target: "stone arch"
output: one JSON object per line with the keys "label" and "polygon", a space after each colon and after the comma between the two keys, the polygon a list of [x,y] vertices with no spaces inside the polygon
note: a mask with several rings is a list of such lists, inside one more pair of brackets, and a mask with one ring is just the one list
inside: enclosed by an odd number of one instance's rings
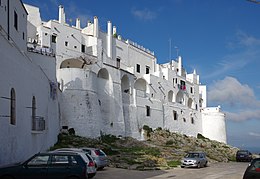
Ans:
{"label": "stone arch", "polygon": [[67,59],[63,61],[60,66],[60,69],[65,68],[83,68],[85,64],[84,60],[76,59]]}
{"label": "stone arch", "polygon": [[185,105],[185,100],[184,93],[181,91],[179,91],[176,96],[176,102],[181,104]]}
{"label": "stone arch", "polygon": [[146,97],[146,93],[149,93],[149,90],[148,89],[146,80],[145,80],[141,78],[140,78],[136,80],[134,84],[134,88],[136,91],[136,95],[140,97]]}
{"label": "stone arch", "polygon": [[129,79],[127,75],[124,75],[121,79],[121,88],[122,92],[129,93],[130,92],[130,88]]}
{"label": "stone arch", "polygon": [[104,80],[109,80],[109,74],[106,68],[103,68],[99,70],[97,76],[99,78],[106,79]]}
{"label": "stone arch", "polygon": [[193,101],[190,97],[188,100],[188,106],[189,108],[193,108]]}
{"label": "stone arch", "polygon": [[171,89],[168,93],[168,102],[175,102],[176,98],[175,100],[175,95],[173,91]]}
{"label": "stone arch", "polygon": [[137,90],[145,91],[145,93],[147,88],[147,84],[146,80],[145,80],[141,78],[140,78],[136,80],[134,84],[134,88]]}

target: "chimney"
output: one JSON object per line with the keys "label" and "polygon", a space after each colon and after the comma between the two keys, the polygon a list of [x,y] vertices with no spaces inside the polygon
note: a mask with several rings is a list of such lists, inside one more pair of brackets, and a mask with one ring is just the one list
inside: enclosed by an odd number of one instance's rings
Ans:
{"label": "chimney", "polygon": [[64,24],[65,22],[65,15],[64,8],[61,4],[59,7],[59,23]]}
{"label": "chimney", "polygon": [[88,27],[92,24],[90,20],[88,20],[87,24],[87,28]]}
{"label": "chimney", "polygon": [[113,35],[114,37],[117,33],[117,29],[116,26],[113,26]]}
{"label": "chimney", "polygon": [[178,75],[181,76],[182,76],[182,60],[181,56],[178,56]]}
{"label": "chimney", "polygon": [[98,17],[96,15],[94,18],[94,30],[93,35],[94,37],[98,37],[99,29],[98,21]]}
{"label": "chimney", "polygon": [[109,20],[107,23],[107,53],[108,57],[112,58],[112,24]]}
{"label": "chimney", "polygon": [[76,28],[80,29],[80,19],[78,17],[76,20]]}

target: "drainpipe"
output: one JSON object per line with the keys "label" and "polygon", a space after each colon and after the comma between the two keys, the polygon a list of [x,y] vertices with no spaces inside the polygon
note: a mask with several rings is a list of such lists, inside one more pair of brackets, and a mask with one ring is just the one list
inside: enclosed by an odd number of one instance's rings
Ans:
{"label": "drainpipe", "polygon": [[7,30],[8,36],[8,40],[10,40],[10,26],[9,28],[10,24],[10,6],[9,8],[10,5],[9,0],[7,0]]}

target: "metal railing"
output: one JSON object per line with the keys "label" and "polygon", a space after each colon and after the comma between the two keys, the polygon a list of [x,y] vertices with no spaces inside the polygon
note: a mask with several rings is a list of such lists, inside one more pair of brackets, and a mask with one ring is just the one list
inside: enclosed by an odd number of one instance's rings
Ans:
{"label": "metal railing", "polygon": [[32,130],[35,131],[41,131],[45,130],[45,122],[44,117],[38,116],[32,116]]}

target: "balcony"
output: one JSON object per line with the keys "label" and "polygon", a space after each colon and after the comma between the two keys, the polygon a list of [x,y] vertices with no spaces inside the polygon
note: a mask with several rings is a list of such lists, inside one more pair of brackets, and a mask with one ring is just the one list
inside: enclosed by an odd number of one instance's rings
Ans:
{"label": "balcony", "polygon": [[36,116],[32,117],[32,131],[44,131],[45,129],[45,122],[44,117],[39,116]]}
{"label": "balcony", "polygon": [[186,85],[182,85],[178,84],[178,88],[181,90],[186,91]]}

